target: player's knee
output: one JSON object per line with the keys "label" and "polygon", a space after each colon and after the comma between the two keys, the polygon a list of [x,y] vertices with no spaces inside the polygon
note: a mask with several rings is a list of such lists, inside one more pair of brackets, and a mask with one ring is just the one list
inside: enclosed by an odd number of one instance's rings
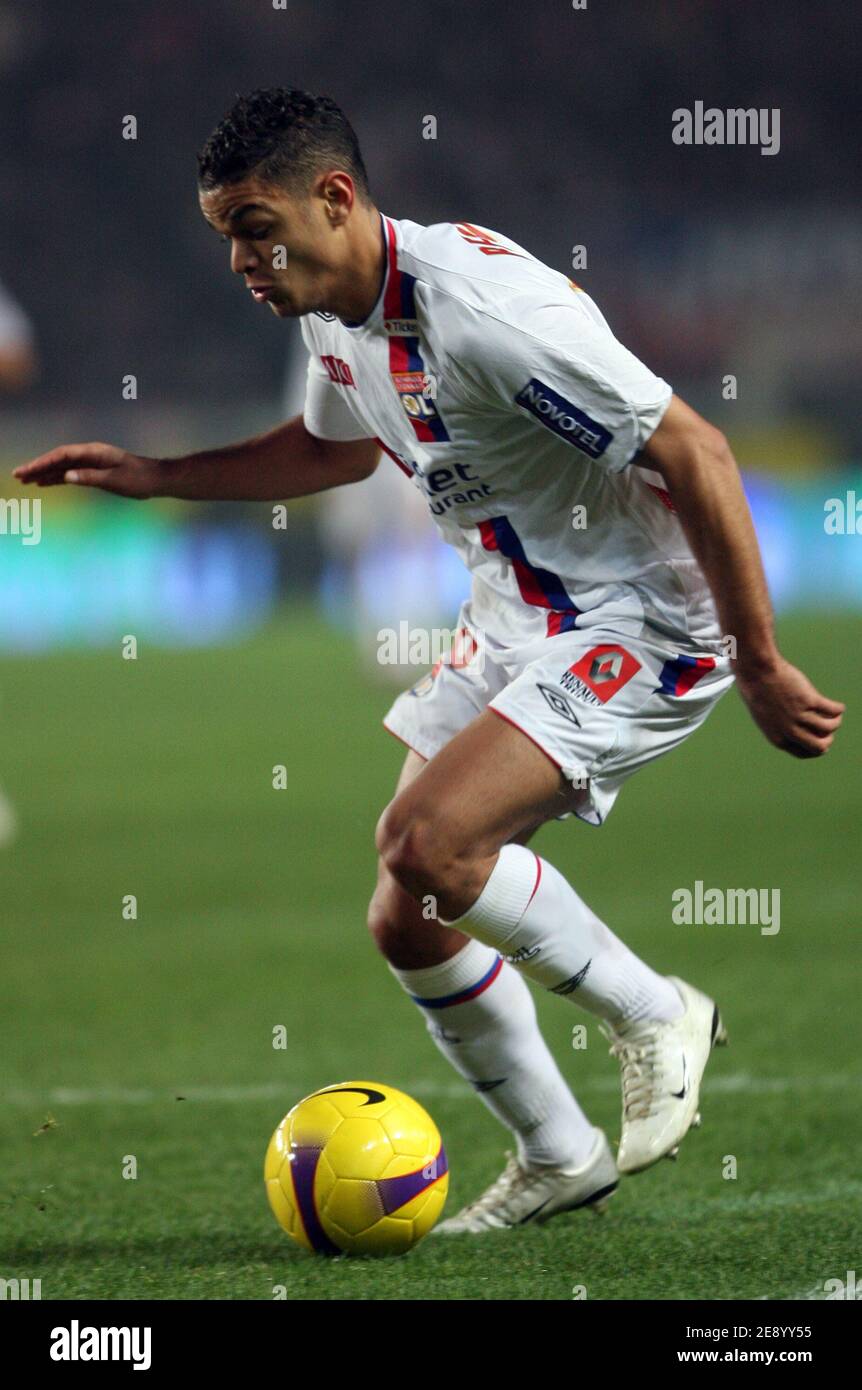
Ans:
{"label": "player's knee", "polygon": [[395,801],[389,806],[382,816],[377,829],[377,847],[386,868],[398,884],[415,897],[424,893],[433,893],[450,880],[453,866],[453,854],[440,818],[414,809],[407,815]]}
{"label": "player's knee", "polygon": [[406,944],[415,934],[414,914],[416,905],[387,874],[377,886],[369,904],[367,919],[368,928],[378,949],[387,959],[399,957],[403,952]]}
{"label": "player's knee", "polygon": [[401,892],[387,874],[376,887],[368,906],[367,926],[378,947],[386,955],[386,942],[399,931],[399,909]]}

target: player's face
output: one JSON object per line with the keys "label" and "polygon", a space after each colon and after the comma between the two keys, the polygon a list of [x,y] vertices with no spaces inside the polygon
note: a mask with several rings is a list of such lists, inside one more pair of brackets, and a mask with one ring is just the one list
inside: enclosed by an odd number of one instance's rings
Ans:
{"label": "player's face", "polygon": [[205,219],[231,247],[230,264],[232,271],[243,276],[250,293],[258,303],[267,303],[278,317],[296,317],[324,307],[336,268],[332,261],[330,226],[326,216],[326,200],[315,193],[299,197],[250,177],[234,184],[199,193],[199,202]]}

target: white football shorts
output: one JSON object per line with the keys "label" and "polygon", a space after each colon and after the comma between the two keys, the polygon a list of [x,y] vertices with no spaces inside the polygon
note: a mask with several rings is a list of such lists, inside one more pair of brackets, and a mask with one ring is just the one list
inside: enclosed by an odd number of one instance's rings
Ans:
{"label": "white football shorts", "polygon": [[671,640],[642,633],[636,637],[620,636],[602,627],[570,631],[513,645],[502,644],[472,623],[469,599],[459,613],[457,636],[449,653],[412,688],[398,696],[384,719],[384,727],[428,760],[487,707],[525,733],[559,768],[574,790],[573,814],[590,824],[602,825],[627,777],[686,739],[701,724],[733,682],[729,658],[714,651],[675,650]]}

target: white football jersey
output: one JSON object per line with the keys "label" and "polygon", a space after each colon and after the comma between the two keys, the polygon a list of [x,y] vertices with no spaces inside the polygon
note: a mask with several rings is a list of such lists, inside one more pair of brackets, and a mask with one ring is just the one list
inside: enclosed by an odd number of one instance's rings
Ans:
{"label": "white football jersey", "polygon": [[443,537],[455,547],[473,576],[472,611],[475,621],[505,643],[589,627],[636,635],[645,626],[691,648],[713,645],[720,635],[715,606],[658,474],[631,464],[661,420],[673,391],[616,340],[594,302],[570,280],[500,234],[464,222],[425,226],[380,215],[387,262],[381,292],[367,320],[354,324],[317,312],[299,320],[310,353],[304,419],[310,434],[333,441],[373,437],[422,492]]}

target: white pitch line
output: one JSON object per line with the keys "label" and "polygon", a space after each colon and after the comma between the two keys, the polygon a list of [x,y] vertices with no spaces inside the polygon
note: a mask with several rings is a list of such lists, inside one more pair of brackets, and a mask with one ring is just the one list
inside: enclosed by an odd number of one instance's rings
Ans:
{"label": "white pitch line", "polygon": [[[182,1101],[194,1103],[246,1103],[270,1100],[289,1100],[296,1088],[309,1083],[286,1076],[278,1082],[227,1086],[180,1086],[175,1089],[108,1087],[82,1088],[60,1087],[42,1091],[13,1089],[3,1096],[2,1103],[16,1107],[108,1105],[125,1106],[159,1104]],[[742,1072],[705,1079],[704,1095],[736,1094],[757,1095],[796,1093],[800,1091],[855,1089],[862,1086],[862,1074],[835,1074],[783,1077],[758,1077]],[[419,1098],[465,1100],[475,1095],[467,1082],[442,1082],[418,1079],[403,1084],[403,1089]],[[617,1076],[570,1079],[574,1091],[615,1092],[620,1089]]]}
{"label": "white pitch line", "polygon": [[[694,1209],[697,1215],[705,1208],[719,1210],[726,1215],[744,1211],[754,1215],[776,1209],[805,1206],[836,1201],[847,1202],[862,1199],[862,1182],[842,1180],[824,1182],[819,1188],[791,1189],[781,1189],[736,1195],[729,1191],[717,1197],[705,1197],[681,1202],[676,1198],[668,1199],[662,1204],[684,1216],[687,1210]],[[733,1185],[728,1182],[724,1185],[729,1188]]]}

